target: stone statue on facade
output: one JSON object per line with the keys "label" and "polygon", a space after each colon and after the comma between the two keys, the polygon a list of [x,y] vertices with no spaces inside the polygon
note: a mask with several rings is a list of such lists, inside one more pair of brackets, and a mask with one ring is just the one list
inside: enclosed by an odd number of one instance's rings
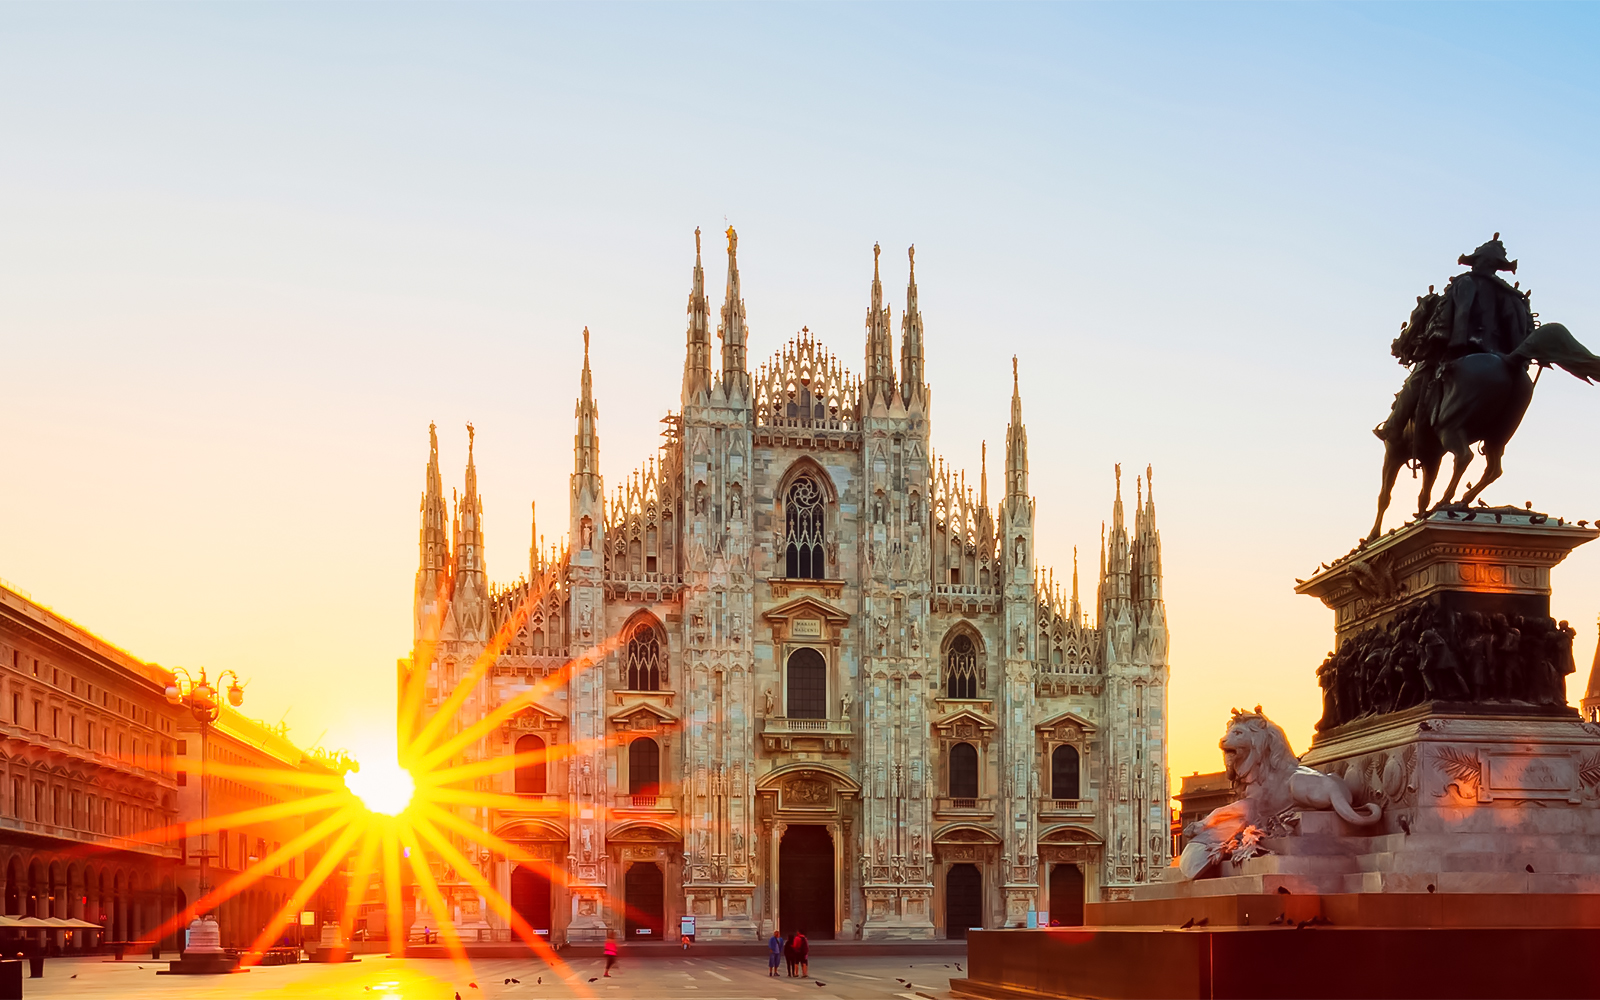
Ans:
{"label": "stone statue on facade", "polygon": [[1499,277],[1499,272],[1516,272],[1517,262],[1509,259],[1498,235],[1458,261],[1471,270],[1452,278],[1444,291],[1422,296],[1390,349],[1399,362],[1411,370],[1386,420],[1373,431],[1386,445],[1377,517],[1368,540],[1377,538],[1399,469],[1408,464],[1424,472],[1417,510],[1427,511],[1444,453],[1453,455],[1453,470],[1440,505],[1450,505],[1473,454],[1473,445],[1481,442],[1487,465],[1477,484],[1469,484],[1461,503],[1466,506],[1502,474],[1501,459],[1530,402],[1536,380],[1528,376],[1529,365],[1557,366],[1586,381],[1600,377],[1600,362],[1559,323],[1539,323],[1525,291]]}
{"label": "stone statue on facade", "polygon": [[1264,716],[1258,707],[1253,713],[1234,710],[1228,729],[1219,743],[1237,799],[1190,825],[1185,834],[1191,837],[1178,862],[1184,878],[1195,879],[1225,856],[1236,855],[1241,847],[1247,851],[1291,810],[1331,810],[1350,824],[1369,825],[1381,819],[1381,806],[1370,802],[1359,810],[1353,806],[1350,791],[1340,779],[1300,765],[1282,729]]}

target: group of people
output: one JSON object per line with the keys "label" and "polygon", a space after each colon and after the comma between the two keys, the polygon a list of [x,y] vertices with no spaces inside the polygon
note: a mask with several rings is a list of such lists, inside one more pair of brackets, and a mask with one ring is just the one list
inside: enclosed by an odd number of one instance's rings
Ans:
{"label": "group of people", "polygon": [[1517,614],[1447,611],[1430,602],[1409,607],[1384,626],[1370,628],[1344,641],[1316,671],[1324,696],[1324,715],[1316,727],[1322,731],[1364,716],[1393,712],[1432,700],[1468,702],[1520,702],[1537,705],[1565,704],[1565,677],[1574,672],[1573,643],[1576,634],[1568,622]]}
{"label": "group of people", "polygon": [[809,942],[803,931],[796,932],[782,936],[776,929],[768,941],[769,955],[769,977],[777,977],[781,956],[787,967],[787,976],[792,977],[807,977],[809,973]]}

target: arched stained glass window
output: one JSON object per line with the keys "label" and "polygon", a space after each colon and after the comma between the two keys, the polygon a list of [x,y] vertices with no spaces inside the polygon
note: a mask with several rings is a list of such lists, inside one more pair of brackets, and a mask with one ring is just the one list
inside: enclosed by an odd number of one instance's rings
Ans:
{"label": "arched stained glass window", "polygon": [[978,757],[976,748],[969,742],[960,742],[951,747],[949,754],[949,795],[953,798],[977,799],[978,795]]}
{"label": "arched stained glass window", "polygon": [[803,475],[794,480],[787,490],[784,503],[785,517],[785,577],[793,579],[821,579],[825,577],[824,538],[824,494],[813,477]]}
{"label": "arched stained glass window", "polygon": [[644,621],[634,628],[627,642],[625,655],[624,680],[627,690],[646,691],[655,691],[660,689],[665,676],[665,663],[660,631],[651,623]]}
{"label": "arched stained glass window", "polygon": [[628,775],[630,795],[658,795],[660,784],[660,746],[653,738],[642,737],[632,741],[628,748]]}
{"label": "arched stained glass window", "polygon": [[827,699],[826,664],[822,655],[815,649],[805,647],[796,650],[787,661],[787,683],[786,715],[792,719],[827,719]]}
{"label": "arched stained glass window", "polygon": [[946,656],[946,696],[950,698],[973,699],[979,697],[977,650],[970,636],[961,633],[951,641]]}
{"label": "arched stained glass window", "polygon": [[[544,759],[521,762],[515,769],[515,793],[520,794],[544,794],[547,790],[547,778],[546,763]],[[546,744],[541,737],[529,734],[521,737],[515,742],[514,753],[519,756],[526,754],[541,752],[546,749]]]}
{"label": "arched stained glass window", "polygon": [[1060,745],[1051,754],[1051,798],[1063,800],[1074,800],[1080,798],[1080,757],[1077,749],[1069,745]]}

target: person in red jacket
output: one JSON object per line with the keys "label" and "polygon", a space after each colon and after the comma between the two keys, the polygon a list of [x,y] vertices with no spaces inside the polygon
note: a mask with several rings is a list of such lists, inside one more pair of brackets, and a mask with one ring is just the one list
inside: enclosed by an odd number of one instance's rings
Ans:
{"label": "person in red jacket", "polygon": [[604,945],[605,965],[604,977],[610,977],[612,968],[617,961],[618,947],[615,939],[614,932],[608,930]]}

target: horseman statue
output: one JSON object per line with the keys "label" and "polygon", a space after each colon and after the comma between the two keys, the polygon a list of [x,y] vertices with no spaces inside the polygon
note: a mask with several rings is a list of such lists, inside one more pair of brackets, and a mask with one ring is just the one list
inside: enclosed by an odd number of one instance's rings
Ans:
{"label": "horseman statue", "polygon": [[1422,295],[1390,350],[1410,372],[1386,421],[1373,430],[1385,446],[1382,488],[1370,540],[1377,538],[1399,469],[1406,464],[1424,473],[1417,511],[1426,512],[1445,451],[1453,456],[1453,473],[1438,506],[1450,506],[1472,455],[1473,444],[1482,444],[1487,466],[1476,484],[1469,484],[1460,502],[1465,507],[1501,475],[1503,450],[1527,411],[1537,379],[1528,377],[1529,365],[1560,367],[1587,382],[1600,376],[1600,362],[1559,323],[1540,323],[1529,305],[1529,293],[1500,277],[1500,272],[1517,272],[1496,232],[1493,239],[1458,260],[1471,269],[1452,278],[1442,293]]}

